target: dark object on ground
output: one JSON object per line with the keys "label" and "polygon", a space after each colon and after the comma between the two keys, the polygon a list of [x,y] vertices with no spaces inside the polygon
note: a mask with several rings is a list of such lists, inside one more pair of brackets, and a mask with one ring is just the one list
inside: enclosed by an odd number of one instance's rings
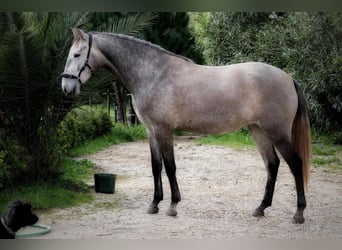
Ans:
{"label": "dark object on ground", "polygon": [[15,239],[15,233],[21,228],[26,226],[35,224],[39,220],[38,216],[31,212],[31,204],[27,203],[24,203],[20,201],[14,201],[9,203],[4,213],[1,217],[0,230],[0,239]]}

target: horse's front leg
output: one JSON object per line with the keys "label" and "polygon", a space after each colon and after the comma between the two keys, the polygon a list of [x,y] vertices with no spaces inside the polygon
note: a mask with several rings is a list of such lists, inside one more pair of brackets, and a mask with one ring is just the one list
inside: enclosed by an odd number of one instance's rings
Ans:
{"label": "horse's front leg", "polygon": [[162,180],[161,176],[162,166],[162,157],[160,152],[158,143],[157,142],[155,137],[150,135],[149,138],[150,143],[152,170],[154,181],[154,198],[148,210],[148,213],[153,214],[160,212],[158,206],[163,197]]}
{"label": "horse's front leg", "polygon": [[170,183],[171,193],[171,203],[168,210],[167,210],[166,214],[170,216],[176,216],[177,214],[176,206],[181,199],[181,195],[180,194],[176,176],[176,166],[174,157],[174,153],[173,140],[171,133],[170,136],[166,137],[163,141],[160,142],[161,147],[161,151],[163,159],[166,172],[167,175]]}

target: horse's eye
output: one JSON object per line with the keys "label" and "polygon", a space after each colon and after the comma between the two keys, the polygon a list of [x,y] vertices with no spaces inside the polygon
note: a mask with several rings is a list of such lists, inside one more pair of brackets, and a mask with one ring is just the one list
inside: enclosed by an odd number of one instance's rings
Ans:
{"label": "horse's eye", "polygon": [[80,56],[80,54],[74,54],[75,59],[76,58]]}

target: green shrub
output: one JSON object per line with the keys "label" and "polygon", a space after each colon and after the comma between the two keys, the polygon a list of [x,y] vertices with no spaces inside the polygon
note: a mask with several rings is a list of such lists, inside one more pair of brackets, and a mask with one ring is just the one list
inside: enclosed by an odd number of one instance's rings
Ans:
{"label": "green shrub", "polygon": [[103,136],[101,136],[93,140],[89,140],[82,144],[73,148],[68,152],[69,156],[75,157],[86,154],[91,154],[99,151],[111,145],[120,143],[127,142],[135,141],[145,139],[147,138],[146,129],[142,124],[135,126],[127,126],[120,123],[116,123],[111,130],[111,132]]}
{"label": "green shrub", "polygon": [[93,108],[86,106],[82,106],[84,107],[76,108],[69,112],[61,123],[58,128],[56,137],[57,143],[60,147],[63,153],[67,153],[70,149],[83,143],[88,140],[104,135],[110,132],[112,128],[112,123],[108,114],[104,111],[98,108]]}
{"label": "green shrub", "polygon": [[28,168],[27,163],[30,162],[30,158],[24,147],[15,139],[10,135],[4,133],[4,131],[0,130],[0,191],[6,187],[11,186],[16,183],[23,179],[25,173]]}
{"label": "green shrub", "polygon": [[87,192],[88,188],[87,184],[84,182],[87,180],[91,177],[94,171],[95,164],[89,161],[85,160],[77,161],[73,159],[69,158],[64,158],[62,162],[62,173],[60,177],[59,178],[59,184],[63,187],[70,190],[73,190],[81,192]]}

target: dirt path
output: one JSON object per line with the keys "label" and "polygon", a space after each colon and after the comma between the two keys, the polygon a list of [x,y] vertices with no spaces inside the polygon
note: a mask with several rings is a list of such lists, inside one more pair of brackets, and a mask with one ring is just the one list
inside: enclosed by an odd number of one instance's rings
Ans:
{"label": "dirt path", "polygon": [[150,155],[147,141],[115,145],[99,153],[85,157],[102,168],[101,172],[114,173],[118,175],[115,194],[96,194],[94,203],[61,210],[56,210],[40,214],[40,223],[51,225],[52,232],[38,238],[56,238],[60,239],[85,238],[141,239],[188,238],[243,238],[283,238],[287,239],[298,238],[321,239],[325,238],[342,239],[342,175],[329,174],[313,169],[307,195],[307,208],[304,213],[306,220],[303,225],[292,225],[291,219],[295,211],[296,197],[293,178],[284,162],[280,168],[274,196],[273,206],[265,211],[265,217],[257,219],[251,216],[252,211],[258,206],[263,194],[266,175],[261,159],[255,150],[235,150],[219,146],[197,145],[189,138],[176,138],[175,148],[177,167],[177,174],[182,200],[178,206],[178,214],[176,218],[166,216],[165,213],[170,201],[169,185],[165,174],[163,174],[164,188],[164,201],[160,202],[160,214],[152,215],[145,213],[153,195],[153,181],[150,164]]}

